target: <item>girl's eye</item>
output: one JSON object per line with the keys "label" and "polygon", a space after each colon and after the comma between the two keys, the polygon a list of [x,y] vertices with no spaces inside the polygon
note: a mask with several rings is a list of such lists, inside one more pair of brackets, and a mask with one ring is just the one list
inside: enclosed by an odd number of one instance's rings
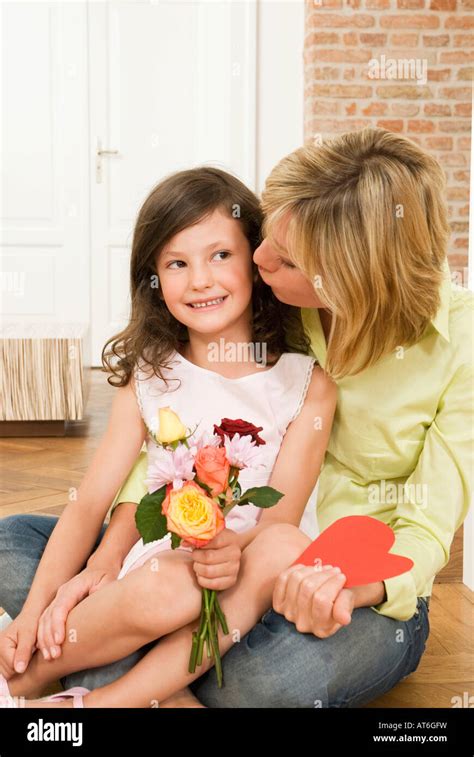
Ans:
{"label": "girl's eye", "polygon": [[289,262],[282,260],[281,259],[281,264],[285,267],[291,269],[295,269],[296,267],[295,265]]}
{"label": "girl's eye", "polygon": [[228,251],[223,250],[215,253],[213,257],[216,255],[221,255],[226,256],[223,258],[219,258],[222,260],[227,259],[228,255],[229,257],[231,253]]}
{"label": "girl's eye", "polygon": [[184,261],[178,260],[177,260],[169,263],[166,267],[171,269],[175,264],[179,266],[177,267],[181,267],[181,263],[183,266],[186,265]]}

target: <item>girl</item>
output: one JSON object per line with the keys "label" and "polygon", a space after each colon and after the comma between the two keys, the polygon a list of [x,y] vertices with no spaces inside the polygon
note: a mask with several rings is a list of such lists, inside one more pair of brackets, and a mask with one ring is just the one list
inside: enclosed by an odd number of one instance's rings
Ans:
{"label": "girl", "polygon": [[[131,262],[132,313],[128,327],[105,346],[103,363],[115,376],[108,382],[118,387],[108,427],[75,500],[68,505],[50,537],[22,612],[11,625],[36,624],[36,650],[25,672],[13,674],[14,645],[0,648],[4,696],[38,697],[45,684],[74,671],[105,665],[150,644],[150,651],[126,676],[83,697],[85,706],[151,707],[160,704],[206,671],[212,665],[207,655],[195,674],[187,673],[191,636],[201,609],[201,586],[223,588],[219,599],[232,633],[218,638],[222,655],[250,629],[271,605],[274,582],[281,571],[293,562],[311,541],[298,527],[322,465],[336,403],[335,387],[311,357],[290,351],[283,323],[291,328],[293,349],[307,350],[297,311],[280,304],[260,278],[251,257],[259,243],[261,216],[257,198],[237,179],[215,168],[199,168],[171,175],[152,191],[140,211],[134,235]],[[263,428],[262,468],[241,471],[241,488],[269,484],[285,494],[276,506],[264,511],[251,505],[236,508],[227,516],[225,529],[202,551],[183,546],[171,551],[169,537],[145,546],[139,539],[124,561],[118,577],[84,599],[68,615],[63,636],[53,638],[54,595],[80,569],[93,546],[111,502],[146,438],[150,459],[155,448],[144,426],[152,427],[159,407],[172,406],[186,426],[210,433],[222,417],[243,418]],[[258,363],[251,349],[248,361],[226,361],[226,346],[258,348],[269,359]],[[63,702],[29,700],[25,706],[62,706],[81,705],[83,690],[69,692]],[[328,568],[317,576],[322,586],[343,585],[346,577]],[[341,611],[342,625],[350,619]],[[216,348],[225,348],[216,361]]]}

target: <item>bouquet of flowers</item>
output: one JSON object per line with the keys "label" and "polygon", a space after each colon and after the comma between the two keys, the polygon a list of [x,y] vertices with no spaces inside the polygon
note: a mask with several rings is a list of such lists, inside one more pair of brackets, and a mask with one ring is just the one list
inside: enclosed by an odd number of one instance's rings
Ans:
{"label": "bouquet of flowers", "polygon": [[[146,428],[158,447],[149,467],[146,482],[149,493],[143,497],[138,506],[135,517],[137,528],[145,544],[162,538],[171,533],[171,546],[173,550],[181,544],[198,548],[203,547],[225,528],[225,517],[233,507],[251,504],[263,508],[271,507],[279,501],[284,494],[268,486],[254,487],[242,493],[238,479],[241,469],[257,467],[260,454],[258,447],[266,442],[258,435],[263,429],[243,420],[222,419],[220,425],[214,424],[213,435],[206,432],[200,437],[185,427],[170,407],[159,409],[159,428],[157,433],[152,429]],[[229,633],[225,617],[219,604],[216,591],[203,588],[199,629],[193,632],[189,672],[194,672],[197,665],[202,665],[203,645],[207,645],[208,658],[213,657],[219,687],[223,686],[222,667],[218,643],[218,628],[220,624],[224,635]]]}

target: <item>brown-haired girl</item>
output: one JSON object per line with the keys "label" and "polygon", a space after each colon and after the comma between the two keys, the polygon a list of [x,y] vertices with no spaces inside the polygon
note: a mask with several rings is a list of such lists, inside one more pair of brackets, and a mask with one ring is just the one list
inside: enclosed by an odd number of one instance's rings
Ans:
{"label": "brown-haired girl", "polygon": [[[336,401],[334,384],[310,357],[288,349],[285,332],[291,322],[291,308],[280,304],[258,275],[251,256],[259,241],[260,213],[257,199],[239,180],[213,167],[179,172],[162,181],[150,194],[139,213],[134,235],[131,262],[132,309],[129,326],[104,349],[104,362],[114,375],[116,393],[107,430],[74,500],[67,506],[47,544],[22,612],[4,632],[13,643],[0,647],[3,697],[35,696],[47,682],[88,667],[103,666],[159,640],[128,675],[85,696],[85,706],[149,707],[161,702],[189,684],[213,664],[208,657],[193,675],[187,671],[192,631],[201,612],[201,579],[221,591],[220,602],[232,632],[219,638],[222,655],[270,608],[274,582],[283,568],[291,564],[311,541],[298,527],[322,464]],[[234,508],[226,518],[226,528],[200,550],[183,545],[172,551],[170,537],[145,545],[139,538],[108,582],[100,580],[100,591],[89,592],[69,613],[57,615],[62,596],[90,554],[110,504],[146,439],[150,462],[157,447],[147,429],[152,427],[159,409],[171,406],[188,428],[198,427],[198,434],[210,434],[223,417],[242,418],[262,428],[260,467],[244,469],[239,478],[243,489],[269,484],[284,494],[276,506],[265,511],[250,505]],[[36,649],[24,673],[13,673],[19,660],[14,639],[34,629]],[[251,350],[247,359],[226,359],[226,353],[215,358],[215,346],[253,346],[262,344],[269,359],[257,361]],[[64,701],[26,702],[31,706],[81,706],[85,688],[66,691]],[[332,570],[320,571],[320,580],[342,584],[346,577]],[[111,535],[107,546],[119,553],[125,542],[115,543]],[[341,624],[349,619],[341,607]]]}

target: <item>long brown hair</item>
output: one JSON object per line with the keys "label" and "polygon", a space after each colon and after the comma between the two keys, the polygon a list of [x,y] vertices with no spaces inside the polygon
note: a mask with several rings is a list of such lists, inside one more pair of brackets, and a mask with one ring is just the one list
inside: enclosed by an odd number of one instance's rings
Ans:
{"label": "long brown hair", "polygon": [[368,128],[360,131],[342,134],[321,145],[307,144],[282,159],[268,177],[262,196],[262,206],[265,213],[264,231],[271,237],[273,228],[285,214],[290,213],[287,236],[288,253],[293,261],[315,284],[318,297],[333,312],[325,369],[335,379],[360,372],[399,346],[408,346],[418,341],[438,309],[449,230],[444,195],[445,177],[437,161],[409,139],[380,128]]}
{"label": "long brown hair", "polygon": [[[156,262],[158,254],[170,239],[181,231],[201,221],[218,208],[240,222],[253,252],[261,242],[262,212],[258,198],[238,179],[225,171],[212,167],[199,167],[174,173],[157,184],[149,194],[139,212],[134,231],[130,267],[131,313],[129,325],[107,341],[102,352],[102,363],[105,370],[113,374],[107,380],[113,386],[127,386],[138,359],[142,358],[152,366],[154,374],[165,381],[161,369],[167,366],[170,358],[182,343],[188,341],[187,328],[170,313],[156,286],[151,285],[157,279]],[[267,353],[276,360],[284,351],[308,352],[309,343],[302,326],[299,309],[280,303],[260,277],[257,267],[253,263],[252,328],[252,342],[265,344]]]}

